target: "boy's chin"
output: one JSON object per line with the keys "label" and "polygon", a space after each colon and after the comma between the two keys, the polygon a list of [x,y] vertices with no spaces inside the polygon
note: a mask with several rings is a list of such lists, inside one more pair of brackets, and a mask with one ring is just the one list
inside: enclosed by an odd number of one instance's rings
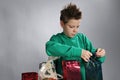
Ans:
{"label": "boy's chin", "polygon": [[68,36],[71,38],[72,38],[76,35],[70,35],[72,36]]}

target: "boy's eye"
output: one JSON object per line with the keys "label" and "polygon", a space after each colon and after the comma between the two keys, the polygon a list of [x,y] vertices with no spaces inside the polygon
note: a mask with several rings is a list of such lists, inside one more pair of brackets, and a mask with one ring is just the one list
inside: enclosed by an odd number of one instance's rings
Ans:
{"label": "boy's eye", "polygon": [[74,28],[74,26],[70,26],[70,28]]}
{"label": "boy's eye", "polygon": [[76,27],[79,28],[79,26]]}
{"label": "boy's eye", "polygon": [[79,26],[74,26],[68,25],[70,29],[71,28],[79,28]]}
{"label": "boy's eye", "polygon": [[74,28],[74,26],[69,25],[70,28]]}

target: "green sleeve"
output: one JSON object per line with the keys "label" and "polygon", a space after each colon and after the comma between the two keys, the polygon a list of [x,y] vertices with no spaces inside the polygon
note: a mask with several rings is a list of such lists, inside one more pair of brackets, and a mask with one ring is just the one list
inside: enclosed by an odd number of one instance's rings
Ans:
{"label": "green sleeve", "polygon": [[81,56],[82,49],[80,48],[78,48],[76,47],[63,44],[62,45],[59,41],[58,43],[58,37],[54,36],[50,39],[51,40],[47,42],[46,45],[46,53],[50,56],[64,56],[73,57],[77,57]]}
{"label": "green sleeve", "polygon": [[[84,35],[84,41],[85,39],[84,43],[85,41],[86,50],[90,51],[91,53],[95,54],[97,50],[97,48],[94,48],[90,40]],[[104,56],[102,57],[98,57],[97,59],[101,62],[103,63],[104,62],[106,57]]]}
{"label": "green sleeve", "polygon": [[105,61],[106,57],[107,56],[102,56],[104,57],[98,57],[98,60],[102,63]]}

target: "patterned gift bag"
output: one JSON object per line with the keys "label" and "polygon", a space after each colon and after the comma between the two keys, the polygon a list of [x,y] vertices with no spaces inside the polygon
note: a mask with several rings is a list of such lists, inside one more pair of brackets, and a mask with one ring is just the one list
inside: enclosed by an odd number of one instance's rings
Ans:
{"label": "patterned gift bag", "polygon": [[[60,57],[54,57],[50,56],[48,60],[48,61],[40,63],[39,69],[40,67],[38,74],[39,74],[38,77],[39,80],[58,80],[63,78],[62,75],[56,73],[55,65],[53,61],[59,58]],[[58,77],[59,77],[59,78],[58,79]]]}
{"label": "patterned gift bag", "polygon": [[66,61],[62,61],[63,75],[63,79],[66,80],[81,80],[80,66],[80,63],[78,61],[70,60],[64,60]]}

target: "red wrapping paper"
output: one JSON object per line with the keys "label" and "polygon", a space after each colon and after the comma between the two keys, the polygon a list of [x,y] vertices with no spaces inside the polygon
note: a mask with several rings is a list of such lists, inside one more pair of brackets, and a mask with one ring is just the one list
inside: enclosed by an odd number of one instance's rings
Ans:
{"label": "red wrapping paper", "polygon": [[22,73],[22,80],[38,80],[38,73],[34,72],[24,72],[26,73]]}
{"label": "red wrapping paper", "polygon": [[78,61],[74,61],[66,60],[67,61],[62,61],[63,75],[63,79],[66,80],[81,80],[80,66],[80,63]]}

